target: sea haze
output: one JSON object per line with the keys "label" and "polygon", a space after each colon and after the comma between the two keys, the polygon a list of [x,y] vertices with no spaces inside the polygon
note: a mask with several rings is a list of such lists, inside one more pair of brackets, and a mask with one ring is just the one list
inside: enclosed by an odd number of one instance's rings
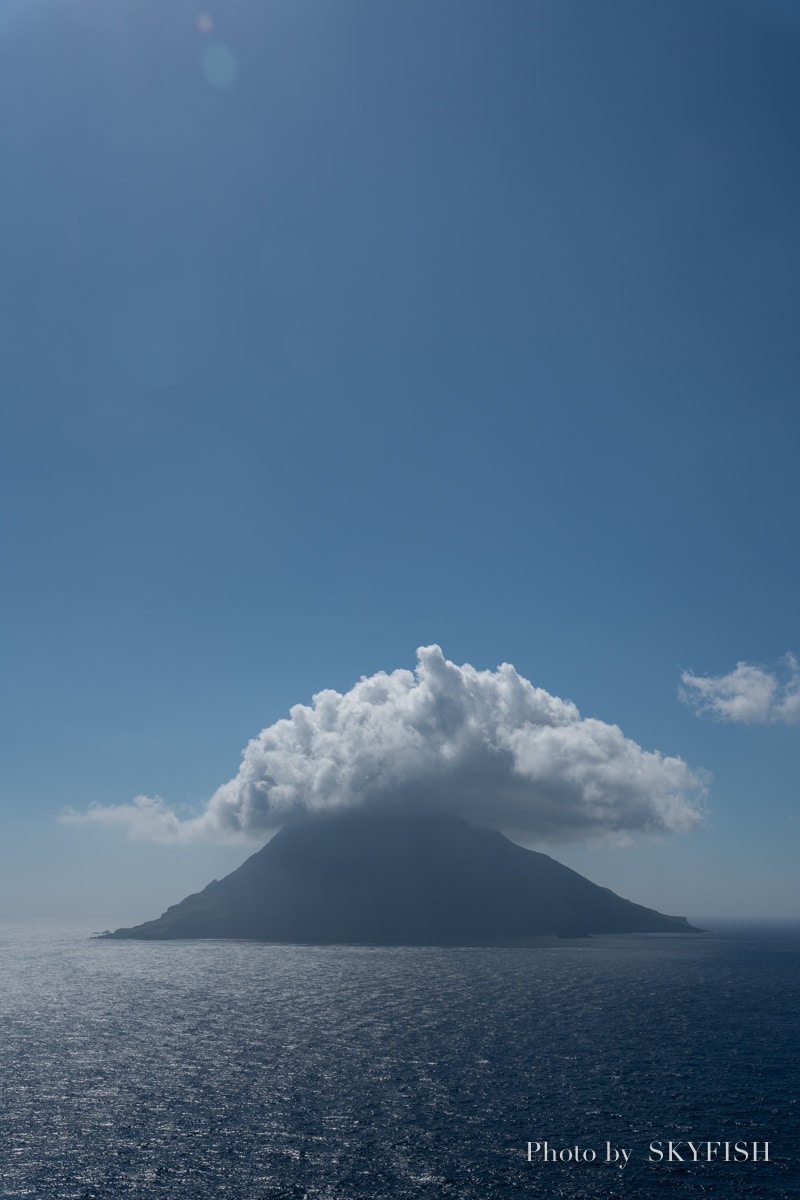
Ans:
{"label": "sea haze", "polygon": [[[86,930],[6,927],[0,930],[2,953],[0,1072],[2,1091],[0,1145],[4,1197],[204,1198],[315,1197],[348,1198],[457,1197],[461,1200],[523,1195],[547,1197],[657,1197],[782,1198],[798,1193],[798,1046],[800,1042],[800,926],[733,928],[697,936],[639,935],[555,942],[525,949],[294,947],[241,942],[113,942],[88,939]],[[669,1139],[769,1141],[771,1162],[648,1163],[648,1144]],[[630,1166],[527,1162],[527,1142],[547,1140],[552,1148],[629,1148]]]}

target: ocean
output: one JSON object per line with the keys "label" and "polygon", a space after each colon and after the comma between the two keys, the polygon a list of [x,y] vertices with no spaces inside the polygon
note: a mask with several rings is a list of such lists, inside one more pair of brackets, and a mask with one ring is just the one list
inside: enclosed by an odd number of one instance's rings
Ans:
{"label": "ocean", "polygon": [[500,1197],[785,1199],[800,1195],[800,925],[721,927],[706,935],[597,937],[517,949],[296,947],[234,942],[139,943],[90,940],[88,928],[0,928],[0,1160],[3,1197],[192,1200],[203,1197],[368,1200],[411,1197],[492,1200]]}

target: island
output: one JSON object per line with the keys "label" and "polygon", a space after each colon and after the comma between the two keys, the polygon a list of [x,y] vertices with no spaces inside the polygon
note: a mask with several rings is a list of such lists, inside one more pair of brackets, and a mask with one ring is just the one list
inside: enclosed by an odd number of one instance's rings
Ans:
{"label": "island", "polygon": [[545,936],[576,937],[614,933],[699,933],[684,917],[666,915],[631,902],[592,882],[545,854],[520,847],[498,831],[474,826],[449,814],[348,810],[310,817],[287,825],[234,872],[167,909],[159,918],[102,935],[114,939],[243,939],[292,944],[453,945],[475,946],[514,945]]}

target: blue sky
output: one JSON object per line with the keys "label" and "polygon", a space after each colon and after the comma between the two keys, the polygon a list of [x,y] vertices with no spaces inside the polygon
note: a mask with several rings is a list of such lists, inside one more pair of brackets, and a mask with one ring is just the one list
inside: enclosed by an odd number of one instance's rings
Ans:
{"label": "blue sky", "polygon": [[678,697],[682,673],[720,680],[742,662],[785,678],[787,652],[798,652],[797,488],[800,264],[800,18],[793,4],[427,0],[256,0],[211,4],[146,0],[5,0],[0,4],[2,440],[3,621],[0,912],[12,919],[74,918],[109,925],[144,919],[238,864],[247,846],[130,841],[120,823],[59,824],[59,814],[156,795],[185,816],[237,773],[244,743],[324,687],[346,693],[361,676],[414,666],[417,647],[438,643],[449,661],[489,671],[509,661],[523,677],[639,743],[709,773],[706,826],[690,832],[637,836],[626,847],[575,842],[541,848],[635,901],[687,915],[800,915],[795,869],[800,723],[791,705],[698,710]]}

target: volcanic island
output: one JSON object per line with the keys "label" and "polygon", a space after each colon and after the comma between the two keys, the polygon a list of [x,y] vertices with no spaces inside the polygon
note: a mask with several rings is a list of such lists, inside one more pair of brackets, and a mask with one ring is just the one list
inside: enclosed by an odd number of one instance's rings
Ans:
{"label": "volcanic island", "polygon": [[496,830],[478,827],[452,814],[351,810],[309,817],[287,825],[232,873],[172,906],[157,919],[103,934],[103,938],[154,940],[187,939],[240,939],[287,944],[345,944],[431,946],[511,946],[528,944],[544,937],[579,938],[599,934],[650,933],[700,933],[685,917],[669,916],[622,898],[540,852],[521,847]]}

